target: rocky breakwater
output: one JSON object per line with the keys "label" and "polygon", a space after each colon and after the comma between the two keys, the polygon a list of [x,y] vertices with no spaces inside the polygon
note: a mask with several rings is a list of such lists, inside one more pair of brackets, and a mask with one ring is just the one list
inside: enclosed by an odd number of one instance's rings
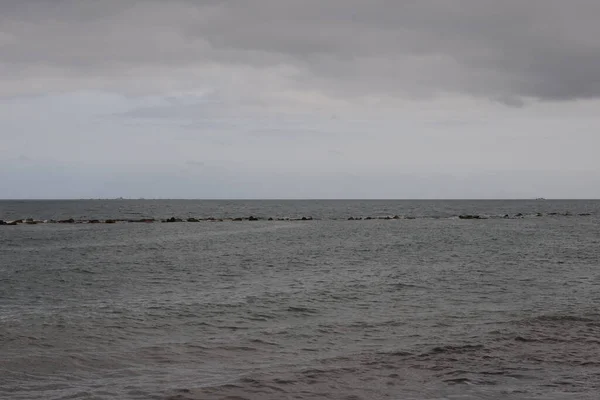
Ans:
{"label": "rocky breakwater", "polygon": [[[217,218],[212,216],[208,217],[198,217],[190,216],[186,218],[175,216],[167,218],[159,219],[148,217],[136,219],[113,218],[101,219],[94,218],[90,219],[79,219],[71,218],[55,220],[42,220],[31,218],[12,220],[0,219],[0,226],[34,225],[41,224],[61,224],[65,225],[82,224],[107,224],[130,223],[153,223],[157,222],[164,223],[239,222],[256,222],[260,221],[271,222],[282,221],[286,222],[301,221],[309,221],[318,220],[311,216],[291,217],[264,217],[251,215],[246,217],[225,217]],[[451,216],[442,216],[438,215],[426,216],[400,215],[370,216],[356,216],[342,217],[344,216],[325,218],[325,220],[368,221],[390,221],[423,219],[474,220],[505,219],[516,220],[528,218],[537,218],[546,217],[550,218],[567,217],[588,217],[594,215],[591,213],[572,213],[568,211],[566,212],[553,212],[543,213],[539,212],[527,214],[521,213],[512,214],[490,215],[468,213]]]}

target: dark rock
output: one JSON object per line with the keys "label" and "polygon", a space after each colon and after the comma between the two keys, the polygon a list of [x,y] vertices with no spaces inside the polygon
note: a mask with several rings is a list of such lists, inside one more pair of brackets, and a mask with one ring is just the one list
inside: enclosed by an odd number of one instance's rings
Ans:
{"label": "dark rock", "polygon": [[5,225],[10,226],[14,226],[18,225],[18,222],[16,221],[9,221],[11,222],[6,222]]}
{"label": "dark rock", "polygon": [[393,219],[398,220],[396,219],[400,219],[400,216],[399,215],[395,215],[394,214]]}
{"label": "dark rock", "polygon": [[105,220],[105,223],[108,224],[112,224],[116,223],[116,221],[112,219],[109,219]]}
{"label": "dark rock", "polygon": [[507,214],[506,214],[502,217],[506,219],[510,218],[511,217]]}
{"label": "dark rock", "polygon": [[365,220],[371,220],[374,218],[370,217],[366,217]]}
{"label": "dark rock", "polygon": [[478,215],[459,215],[459,219],[480,219],[482,218]]}
{"label": "dark rock", "polygon": [[514,216],[517,218],[522,218],[523,216],[523,214],[522,213],[518,213]]}
{"label": "dark rock", "polygon": [[162,221],[163,222],[171,223],[176,222],[182,222],[183,220],[179,218],[172,217]]}
{"label": "dark rock", "polygon": [[356,219],[353,217],[349,217],[348,219],[349,221],[353,221]]}
{"label": "dark rock", "polygon": [[247,219],[250,221],[258,221],[259,219],[259,218],[252,216],[251,216]]}
{"label": "dark rock", "polygon": [[101,223],[100,222],[100,221],[96,219],[91,219],[93,220],[89,220],[88,223],[93,224]]}
{"label": "dark rock", "polygon": [[537,213],[536,214],[537,217],[542,217],[543,215],[543,214],[539,212]]}
{"label": "dark rock", "polygon": [[270,217],[269,216],[268,221],[273,221],[273,219],[274,218]]}
{"label": "dark rock", "polygon": [[555,216],[559,214],[556,212],[552,212],[547,214],[550,216]]}
{"label": "dark rock", "polygon": [[2,225],[6,225],[6,222],[2,220],[0,220],[0,227]]}
{"label": "dark rock", "polygon": [[589,216],[592,214],[590,213],[581,213],[577,215],[581,216]]}
{"label": "dark rock", "polygon": [[233,218],[232,221],[237,221],[235,222],[243,221],[243,219],[239,217],[237,218]]}
{"label": "dark rock", "polygon": [[75,223],[75,220],[72,218],[64,220],[59,220],[58,223],[71,223],[69,224]]}
{"label": "dark rock", "polygon": [[187,219],[187,222],[200,222],[199,219],[191,217]]}

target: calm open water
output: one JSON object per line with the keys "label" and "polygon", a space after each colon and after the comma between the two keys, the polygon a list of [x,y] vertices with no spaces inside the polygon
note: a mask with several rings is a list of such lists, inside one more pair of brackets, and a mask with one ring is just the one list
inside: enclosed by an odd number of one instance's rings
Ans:
{"label": "calm open water", "polygon": [[[0,399],[430,399],[598,399],[600,386],[600,201],[97,201],[1,201],[0,219],[78,219],[198,217],[314,217],[313,221],[264,221],[178,223],[54,224],[0,226]],[[348,217],[399,215],[404,219],[347,221]],[[489,219],[460,220],[458,214],[479,214]],[[520,214],[522,218],[501,218]]]}

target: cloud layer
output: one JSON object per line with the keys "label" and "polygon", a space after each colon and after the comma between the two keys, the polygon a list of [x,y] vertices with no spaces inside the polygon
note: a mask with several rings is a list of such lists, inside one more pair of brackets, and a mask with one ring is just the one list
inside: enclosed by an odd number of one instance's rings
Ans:
{"label": "cloud layer", "polygon": [[208,86],[217,79],[221,85],[234,85],[247,79],[260,79],[266,91],[305,90],[344,96],[426,97],[438,94],[459,93],[519,104],[522,98],[549,100],[567,100],[598,97],[600,91],[600,27],[597,23],[600,3],[593,0],[533,0],[525,2],[518,0],[403,0],[328,0],[259,0],[153,1],[29,0],[25,1],[5,1],[0,4],[0,85],[3,95],[63,88],[93,89],[120,88],[124,91],[156,91]]}

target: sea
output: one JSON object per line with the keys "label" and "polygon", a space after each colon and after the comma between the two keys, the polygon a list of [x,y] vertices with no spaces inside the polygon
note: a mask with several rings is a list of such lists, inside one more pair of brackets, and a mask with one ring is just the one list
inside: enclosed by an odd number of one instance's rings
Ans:
{"label": "sea", "polygon": [[0,398],[8,400],[127,399],[185,400],[366,399],[432,400],[451,399],[600,399],[600,200],[427,201],[355,200],[302,201],[120,200],[0,201],[0,219],[17,225],[0,225]]}

